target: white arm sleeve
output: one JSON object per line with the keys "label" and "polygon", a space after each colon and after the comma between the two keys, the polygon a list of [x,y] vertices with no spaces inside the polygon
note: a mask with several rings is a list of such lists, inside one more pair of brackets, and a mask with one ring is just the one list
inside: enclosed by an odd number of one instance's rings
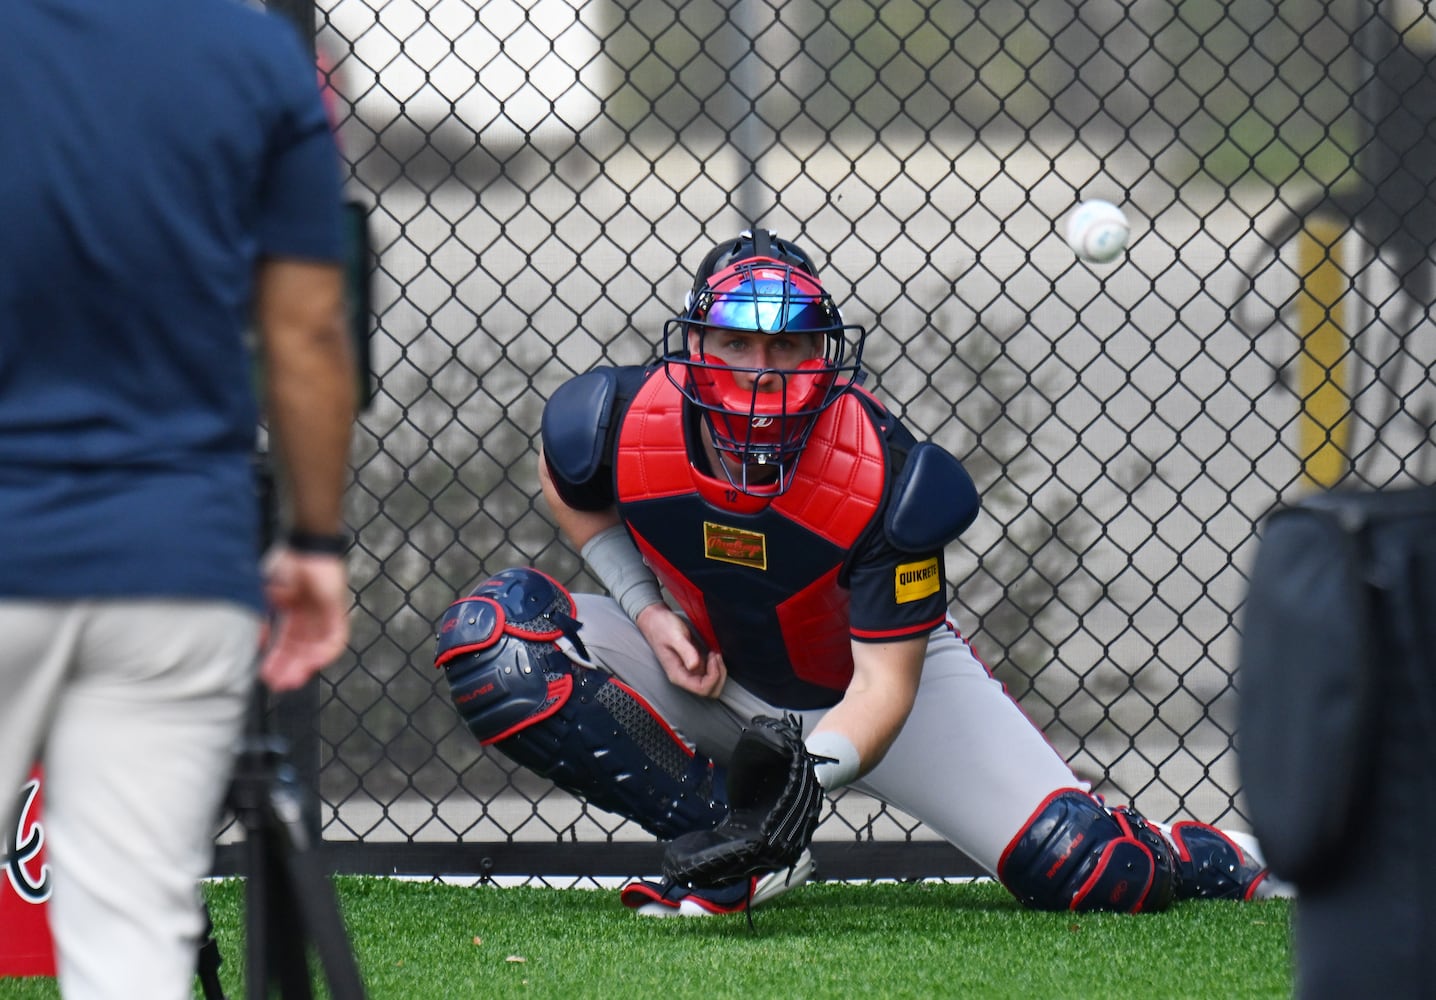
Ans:
{"label": "white arm sleeve", "polygon": [[662,602],[658,581],[622,525],[616,525],[593,536],[581,549],[581,554],[586,563],[630,618],[636,620],[638,613],[647,607]]}
{"label": "white arm sleeve", "polygon": [[859,753],[852,741],[842,734],[830,729],[812,733],[805,741],[806,748],[813,755],[832,759],[816,765],[814,769],[818,781],[826,791],[833,791],[848,784],[857,777],[860,769]]}

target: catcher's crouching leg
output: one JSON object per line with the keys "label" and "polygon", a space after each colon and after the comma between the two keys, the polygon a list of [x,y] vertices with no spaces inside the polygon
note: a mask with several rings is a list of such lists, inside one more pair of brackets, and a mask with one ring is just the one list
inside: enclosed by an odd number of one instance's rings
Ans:
{"label": "catcher's crouching leg", "polygon": [[696,755],[635,691],[604,672],[574,663],[556,643],[565,638],[584,656],[572,598],[560,584],[535,569],[504,570],[452,605],[441,620],[435,664],[445,669],[455,707],[476,738],[597,807],[629,818],[663,840],[716,825],[728,811],[719,773],[709,759]]}
{"label": "catcher's crouching leg", "polygon": [[998,867],[999,880],[1026,906],[1042,910],[1104,910],[1126,912],[1155,912],[1166,908],[1173,898],[1178,882],[1177,864],[1167,840],[1138,814],[1127,808],[1106,809],[1094,797],[1078,789],[1061,789],[1044,801],[1004,852]]}

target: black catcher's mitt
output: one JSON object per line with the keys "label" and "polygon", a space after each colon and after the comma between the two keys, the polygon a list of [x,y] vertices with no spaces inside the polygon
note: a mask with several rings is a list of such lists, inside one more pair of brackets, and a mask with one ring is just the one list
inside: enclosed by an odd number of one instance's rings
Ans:
{"label": "black catcher's mitt", "polygon": [[811,841],[824,795],[814,771],[815,758],[804,747],[799,720],[758,716],[741,735],[733,753],[726,783],[730,812],[714,829],[686,833],[670,843],[663,858],[663,874],[676,882],[689,885],[715,886],[734,883],[750,876],[783,869],[793,864]]}

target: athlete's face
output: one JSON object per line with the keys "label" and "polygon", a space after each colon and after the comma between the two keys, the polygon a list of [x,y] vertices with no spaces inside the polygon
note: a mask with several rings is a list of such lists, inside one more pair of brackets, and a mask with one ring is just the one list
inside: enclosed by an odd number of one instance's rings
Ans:
{"label": "athlete's face", "polygon": [[[755,392],[762,394],[784,392],[785,377],[777,372],[796,370],[804,362],[822,356],[822,335],[796,332],[771,334],[734,330],[710,329],[701,333],[691,328],[688,335],[688,346],[692,356],[705,355],[732,368],[731,377],[741,393]],[[737,456],[727,451],[719,452],[713,448],[711,431],[706,422],[703,427],[703,438],[712,458],[721,462],[751,485],[777,480],[779,471],[776,465],[749,464],[745,473]]]}
{"label": "athlete's face", "polygon": [[[706,354],[735,369],[763,369],[794,370],[803,362],[820,356],[820,334],[786,333],[770,334],[730,330],[712,329],[702,336],[695,330],[689,331],[689,350],[693,355]],[[738,387],[744,390],[751,390],[756,377],[758,392],[782,392],[783,378],[771,371],[758,378],[753,372],[735,371],[733,375]]]}

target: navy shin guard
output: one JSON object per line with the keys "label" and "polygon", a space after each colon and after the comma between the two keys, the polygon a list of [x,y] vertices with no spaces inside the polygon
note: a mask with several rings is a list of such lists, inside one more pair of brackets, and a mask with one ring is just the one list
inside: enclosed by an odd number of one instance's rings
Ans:
{"label": "navy shin guard", "polygon": [[595,806],[634,820],[655,836],[666,839],[716,825],[727,812],[721,774],[710,760],[691,751],[634,690],[600,671],[575,667],[572,694],[559,710],[493,744],[507,756]]}
{"label": "navy shin guard", "polygon": [[999,879],[1025,906],[1043,910],[1105,910],[1127,912],[1152,912],[1164,909],[1171,903],[1177,882],[1176,863],[1169,845],[1160,833],[1135,812],[1126,808],[1108,810],[1090,795],[1077,789],[1063,789],[1048,797],[1005,851],[999,863]]}
{"label": "navy shin guard", "polygon": [[1244,852],[1239,845],[1219,829],[1208,824],[1184,820],[1171,827],[1170,839],[1176,848],[1176,860],[1180,877],[1177,892],[1178,899],[1197,898],[1251,900],[1269,873],[1265,866]]}
{"label": "navy shin guard", "polygon": [[445,671],[452,701],[474,737],[589,803],[632,820],[662,839],[715,826],[727,812],[723,780],[711,761],[694,753],[635,691],[603,671],[573,662],[559,643],[566,642],[585,657],[571,596],[558,582],[536,570],[524,567],[502,571],[450,606],[439,623],[435,663]]}

